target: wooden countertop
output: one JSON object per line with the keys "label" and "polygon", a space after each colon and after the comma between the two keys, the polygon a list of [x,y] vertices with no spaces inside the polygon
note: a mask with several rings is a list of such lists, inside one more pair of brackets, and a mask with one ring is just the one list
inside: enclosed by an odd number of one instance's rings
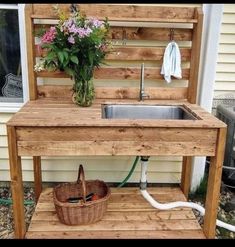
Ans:
{"label": "wooden countertop", "polygon": [[[8,126],[47,127],[53,127],[58,126],[62,127],[75,126],[110,127],[124,126],[133,127],[168,127],[201,128],[222,128],[227,126],[224,123],[197,105],[188,103],[187,101],[171,100],[146,100],[142,102],[135,100],[116,100],[118,99],[110,100],[96,99],[91,107],[79,107],[72,102],[67,100],[59,100],[39,99],[37,100],[27,102],[7,123]],[[102,119],[101,114],[101,104],[149,104],[156,105],[154,104],[163,105],[184,105],[188,111],[197,116],[200,120],[154,120],[112,119]]]}

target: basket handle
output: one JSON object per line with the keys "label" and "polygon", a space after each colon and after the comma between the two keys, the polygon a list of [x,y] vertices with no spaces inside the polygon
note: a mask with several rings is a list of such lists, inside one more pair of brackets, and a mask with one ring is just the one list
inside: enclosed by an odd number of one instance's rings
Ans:
{"label": "basket handle", "polygon": [[85,179],[84,170],[82,165],[79,166],[78,177],[77,182],[78,184],[80,180],[82,184],[82,190],[83,194],[82,196],[84,204],[86,201],[86,188]]}

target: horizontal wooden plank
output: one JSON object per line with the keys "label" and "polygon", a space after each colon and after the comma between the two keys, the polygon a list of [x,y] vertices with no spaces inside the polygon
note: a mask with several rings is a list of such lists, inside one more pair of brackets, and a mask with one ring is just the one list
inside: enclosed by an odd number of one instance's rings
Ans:
{"label": "horizontal wooden plank", "polygon": [[[160,211],[154,210],[156,211],[145,212],[139,211],[132,212],[131,216],[130,213],[126,211],[120,212],[107,212],[102,219],[102,220],[106,221],[111,220],[119,221],[132,220],[145,220],[149,219],[154,220],[173,220],[182,219],[186,220],[195,219],[195,216],[192,211],[170,211],[172,212],[166,211]],[[34,221],[53,221],[58,222],[59,220],[57,215],[56,212],[39,211],[41,212],[36,212],[33,216],[31,220]]]}
{"label": "horizontal wooden plank", "polygon": [[[108,38],[111,39],[121,39],[121,41],[124,37],[126,40],[140,40],[169,41],[170,39],[170,35],[171,33],[170,28],[163,28],[133,27],[125,27],[111,26],[108,34]],[[179,28],[175,28],[174,31],[174,40],[177,41],[191,41],[192,39],[192,29]],[[52,25],[48,24],[35,24],[35,30],[36,32],[42,29],[47,30]]]}
{"label": "horizontal wooden plank", "polygon": [[[130,203],[134,202],[132,200],[137,201],[135,202],[139,201],[139,203],[146,204],[145,200],[142,196],[139,188],[135,187],[124,187],[120,188],[114,187],[110,187],[111,193],[111,197],[109,200],[110,203]],[[148,191],[156,200],[165,201],[170,201],[174,200],[174,197],[180,198],[181,202],[186,200],[184,194],[179,192],[179,187],[169,187],[165,186],[163,187],[150,187],[149,186]],[[44,204],[45,203],[53,203],[53,189],[51,188],[46,188],[43,193],[43,194],[40,195],[40,203]],[[153,210],[155,210],[154,207]],[[169,209],[168,212],[169,214]]]}
{"label": "horizontal wooden plank", "polygon": [[[144,60],[151,61],[162,61],[165,50],[165,47],[161,48],[160,46],[159,48],[153,47],[150,48],[146,47],[115,47],[111,53],[110,53],[106,56],[106,60],[139,60],[146,61]],[[189,61],[190,61],[191,53],[191,49],[189,48],[180,48],[181,58],[182,62]]]}
{"label": "horizontal wooden plank", "polygon": [[[140,68],[134,67],[124,67],[120,68],[116,67],[101,67],[99,68],[94,70],[94,79],[107,79],[124,80],[126,79],[131,80],[135,80],[140,79]],[[161,68],[147,67],[145,67],[145,79],[153,79],[153,80],[157,79],[164,80],[163,76],[160,74]],[[38,77],[59,78],[69,78],[69,75],[61,71],[50,72],[48,71],[37,72]],[[189,79],[189,73],[190,69],[186,68],[182,70],[182,79],[185,80]]]}
{"label": "horizontal wooden plank", "polygon": [[216,141],[216,130],[214,129],[209,130],[205,129],[197,129],[171,128],[129,128],[109,128],[82,127],[78,128],[68,127],[65,128],[61,127],[53,128],[25,127],[23,128],[19,127],[16,129],[17,137],[18,141],[80,141],[99,141],[112,140],[135,141],[173,141],[194,141],[195,139],[199,139],[206,142],[208,139]]}
{"label": "horizontal wooden plank", "polygon": [[[136,60],[145,61],[162,61],[165,49],[165,47],[129,47],[125,46],[127,47],[113,47],[112,52],[106,55],[105,60],[109,61],[118,60],[125,60],[132,61]],[[190,61],[191,53],[191,49],[189,48],[180,48],[181,58],[181,62]],[[40,49],[38,45],[35,46],[35,51],[36,57],[41,57],[46,56],[46,50],[44,49]]]}
{"label": "horizontal wooden plank", "polygon": [[[28,102],[18,113],[16,113],[8,123],[9,126],[28,126],[33,127],[40,126],[55,127],[61,126],[65,127],[74,126],[79,127],[83,126],[106,127],[161,127],[186,128],[203,128],[201,129],[210,128],[223,128],[226,126],[223,122],[219,120],[199,106],[187,103],[186,100],[147,100],[140,102],[136,99],[95,99],[93,104],[90,108],[79,107],[72,102],[71,99],[62,96],[57,98],[46,98]],[[152,120],[144,119],[109,119],[109,120],[101,118],[101,104],[125,104],[169,105],[183,105],[189,111],[196,115],[200,120],[170,120],[150,119]],[[44,112],[46,108],[51,109],[49,114]],[[30,110],[31,107],[34,108]]]}
{"label": "horizontal wooden plank", "polygon": [[[138,188],[111,188],[111,197],[108,203],[108,208],[102,220],[93,224],[76,226],[68,226],[60,223],[55,211],[52,195],[52,188],[45,189],[40,197],[30,224],[26,237],[29,238],[68,238],[75,235],[78,238],[138,238],[142,237],[147,238],[182,238],[186,237],[197,238],[205,238],[191,208],[176,208],[164,211],[153,208],[142,196]],[[151,188],[147,190],[157,199],[161,197],[160,201],[167,202],[171,194],[172,200],[179,198],[185,202],[185,197],[178,187],[176,188],[165,187]]]}
{"label": "horizontal wooden plank", "polygon": [[154,155],[189,156],[195,156],[199,155],[208,156],[215,156],[215,144],[214,140],[209,140],[206,142],[201,142],[199,139],[194,141],[182,142],[146,141],[141,142],[137,141],[69,141],[58,141],[54,142],[34,141],[18,141],[18,148],[20,156],[45,156],[83,155],[128,155],[136,155],[140,156],[143,155],[150,156]]}
{"label": "horizontal wooden plank", "polygon": [[[101,4],[96,4],[92,5],[92,9],[89,4],[79,4],[78,7],[80,11],[88,16],[94,16],[100,19],[104,19],[106,16],[110,20],[120,20],[152,21],[158,21],[163,20],[163,22],[169,21],[172,22],[198,22],[194,19],[195,7],[170,7],[148,6],[144,5],[140,6],[136,5]],[[32,17],[37,18],[56,18],[55,12],[54,12],[51,4],[33,4],[33,13]],[[68,14],[70,5],[68,4],[60,4],[60,8],[64,13]]]}
{"label": "horizontal wooden plank", "polygon": [[47,231],[53,228],[53,231],[91,231],[107,231],[128,230],[132,230],[133,228],[140,231],[145,230],[145,231],[150,230],[148,231],[167,230],[198,230],[201,228],[198,224],[197,220],[180,220],[163,220],[155,222],[151,220],[141,220],[137,222],[132,220],[125,220],[125,224],[119,221],[100,221],[95,224],[84,225],[76,226],[71,226],[65,225],[59,222],[41,221],[32,221],[29,228],[29,231],[33,230],[34,231]]}
{"label": "horizontal wooden plank", "polygon": [[[132,88],[125,87],[121,88],[113,87],[95,87],[95,94],[97,99],[139,99],[139,88],[131,87]],[[149,95],[149,99],[166,99],[170,100],[187,99],[187,92],[188,88],[186,87],[173,88],[167,87],[163,88],[157,87],[153,88],[149,87],[144,91]],[[41,98],[63,98],[72,99],[72,86],[52,86],[48,85],[46,86],[38,86],[38,96]]]}
{"label": "horizontal wooden plank", "polygon": [[[147,213],[148,212],[156,212],[160,211],[154,208],[148,203],[146,203],[146,201],[143,203],[141,203],[135,204],[129,201],[130,202],[120,203],[108,203],[108,207],[107,211],[110,212],[138,212],[143,211]],[[54,212],[55,210],[55,208],[54,203],[50,202],[46,202],[38,204],[37,205],[36,212]],[[181,211],[186,209],[184,208],[175,208],[170,211],[167,212],[177,211]]]}
{"label": "horizontal wooden plank", "polygon": [[[167,219],[170,219],[172,215],[183,215],[187,214],[192,211],[190,208],[180,207],[169,210],[165,210],[163,211],[152,207],[143,197],[138,187],[123,187],[121,188],[111,187],[111,197],[108,203],[108,208],[107,213],[118,213],[126,215],[132,211],[136,216],[138,214],[135,212],[146,212],[146,214],[150,213],[163,214],[169,214]],[[171,202],[177,200],[177,198],[182,201],[186,201],[185,197],[178,187],[149,187],[148,191],[152,196],[156,200],[162,203],[167,202]],[[46,188],[40,196],[40,200],[37,205],[36,210],[39,214],[44,213],[52,214],[55,210],[52,193],[52,188]],[[133,203],[132,199],[134,200],[139,203]],[[122,198],[122,202],[120,202],[120,198]],[[119,216],[117,220],[121,220]],[[115,220],[109,217],[111,220]],[[182,217],[185,218],[185,216]]]}
{"label": "horizontal wooden plank", "polygon": [[[118,194],[113,194],[111,198],[109,200],[109,204],[114,204],[118,202],[119,205],[123,205],[126,203],[130,203],[130,199],[131,201],[131,203],[136,204],[146,204],[146,203],[145,199],[141,196],[137,194],[128,194],[130,195],[125,194],[125,196]],[[176,201],[180,201],[184,200],[184,196],[182,194],[178,193],[173,193],[168,195],[162,194],[156,194],[153,196],[157,201],[162,202],[168,201],[171,202]],[[48,203],[49,201],[47,197],[43,198],[41,198],[40,202],[43,203]],[[109,215],[107,215],[106,220],[115,220]],[[117,219],[120,220],[120,218]],[[169,210],[168,213],[169,215]]]}
{"label": "horizontal wooden plank", "polygon": [[27,232],[26,237],[28,239],[42,239],[46,238],[53,239],[96,239],[133,239],[175,239],[205,239],[205,235],[202,232],[202,230],[180,230],[164,231],[166,230],[160,231],[142,231],[144,230],[138,231],[135,230],[131,231],[122,231],[124,230],[116,231],[100,231],[99,233],[90,231],[72,231],[68,232],[64,231],[59,232],[51,231],[43,232],[39,232],[31,230],[30,232]]}

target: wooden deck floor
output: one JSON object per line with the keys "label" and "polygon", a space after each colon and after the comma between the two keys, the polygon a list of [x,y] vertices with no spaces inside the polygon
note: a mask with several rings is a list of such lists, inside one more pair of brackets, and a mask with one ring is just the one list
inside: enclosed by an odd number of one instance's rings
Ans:
{"label": "wooden deck floor", "polygon": [[[54,207],[52,196],[52,187],[44,190],[40,197],[33,216],[28,230],[26,234],[26,238],[101,238],[105,239],[110,238],[124,238],[128,239],[147,238],[181,238],[185,239],[190,238],[205,238],[201,228],[191,209],[187,208],[179,208],[165,211],[161,211],[153,208],[141,195],[138,188],[111,188],[111,197],[108,204],[108,210],[102,220],[94,224],[78,226],[68,226],[59,222]],[[149,193],[160,202],[167,202],[179,200],[185,201],[185,197],[179,188],[161,187],[159,188],[148,188]]]}

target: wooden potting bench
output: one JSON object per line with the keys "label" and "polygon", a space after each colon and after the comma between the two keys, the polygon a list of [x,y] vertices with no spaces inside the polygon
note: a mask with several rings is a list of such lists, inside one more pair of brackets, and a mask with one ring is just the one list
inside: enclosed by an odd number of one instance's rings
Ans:
{"label": "wooden potting bench", "polygon": [[[41,55],[35,44],[34,35],[44,19],[56,19],[51,4],[26,4],[26,23],[28,58],[30,100],[7,123],[11,180],[16,238],[205,238],[214,238],[223,159],[226,130],[226,125],[200,107],[196,103],[201,37],[203,17],[201,8],[187,7],[167,7],[136,5],[79,4],[80,11],[85,12],[87,16],[95,16],[101,19],[107,16],[111,24],[110,39],[128,40],[127,44],[116,46],[114,52],[108,55],[106,61],[112,65],[103,67],[95,71],[94,77],[99,80],[114,79],[120,81],[120,87],[102,86],[96,86],[96,99],[91,107],[85,108],[76,106],[71,99],[71,85],[37,85],[37,77],[60,78],[67,78],[63,72],[34,72],[35,58]],[[202,230],[191,209],[178,209],[163,211],[154,209],[141,196],[137,188],[111,188],[112,195],[108,205],[108,211],[100,222],[85,226],[67,226],[60,223],[56,215],[52,199],[52,189],[47,189],[42,192],[41,165],[41,156],[79,156],[94,155],[142,155],[153,156],[158,155],[183,156],[183,163],[181,184],[180,188],[148,188],[149,192],[157,199],[162,202],[166,202],[178,200],[186,200],[189,189],[191,169],[191,161],[193,156],[211,156],[204,222]],[[170,105],[182,105],[195,116],[197,120],[147,120],[103,119],[101,115],[101,105],[109,103],[149,104]],[[179,84],[175,80],[170,86],[166,86],[160,72],[165,46],[155,46],[153,42],[169,42],[173,27],[174,40],[179,43],[183,65],[182,74],[185,85]],[[28,230],[26,231],[24,210],[21,160],[22,156],[33,156],[36,198],[38,202]],[[145,79],[157,80],[156,86],[144,88],[150,99],[143,102],[138,102],[139,88],[134,82],[140,78],[140,63],[145,62]],[[123,87],[126,79],[133,80],[133,86]],[[62,4],[59,7],[68,13],[70,5]],[[132,46],[130,42],[140,42],[138,46]],[[142,40],[152,40],[143,45]]]}

